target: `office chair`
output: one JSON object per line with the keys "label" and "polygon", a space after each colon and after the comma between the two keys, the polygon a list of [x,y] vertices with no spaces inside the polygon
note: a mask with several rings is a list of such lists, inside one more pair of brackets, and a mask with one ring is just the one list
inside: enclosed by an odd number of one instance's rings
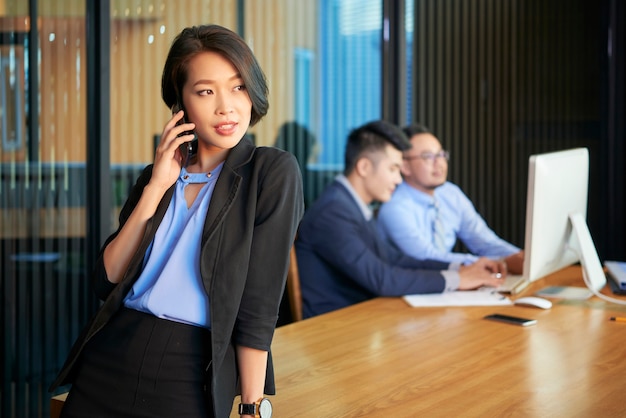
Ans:
{"label": "office chair", "polygon": [[286,282],[289,304],[293,322],[299,321],[303,319],[302,306],[302,300],[296,254],[295,249],[295,245],[292,245],[290,252],[290,261],[287,278],[287,284]]}

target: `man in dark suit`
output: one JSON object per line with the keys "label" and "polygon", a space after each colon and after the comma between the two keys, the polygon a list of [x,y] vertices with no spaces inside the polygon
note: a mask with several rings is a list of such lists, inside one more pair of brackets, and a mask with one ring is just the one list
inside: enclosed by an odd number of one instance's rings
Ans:
{"label": "man in dark suit", "polygon": [[384,121],[373,121],[353,130],[348,137],[346,146],[344,174],[337,177],[307,211],[299,227],[296,249],[303,301],[303,317],[314,316],[379,296],[400,296],[408,294],[435,293],[453,290],[474,289],[483,286],[497,286],[502,283],[504,266],[497,262],[483,257],[471,265],[462,266],[429,260],[419,260],[406,256],[389,246],[378,235],[371,203],[388,201],[396,187],[401,181],[402,152],[412,146],[402,131],[394,125]]}

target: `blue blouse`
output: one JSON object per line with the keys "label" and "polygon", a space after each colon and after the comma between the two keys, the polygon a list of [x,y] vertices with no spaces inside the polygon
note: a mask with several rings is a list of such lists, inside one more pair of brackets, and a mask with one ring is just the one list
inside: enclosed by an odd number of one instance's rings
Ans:
{"label": "blue blouse", "polygon": [[[201,238],[204,222],[215,184],[222,168],[223,163],[210,173],[189,173],[183,168],[177,181],[171,202],[151,244],[146,253],[142,273],[129,292],[124,301],[126,307],[152,314],[160,318],[210,328],[209,300],[202,281],[199,262]],[[184,194],[186,185],[193,183],[205,183],[189,209]]]}

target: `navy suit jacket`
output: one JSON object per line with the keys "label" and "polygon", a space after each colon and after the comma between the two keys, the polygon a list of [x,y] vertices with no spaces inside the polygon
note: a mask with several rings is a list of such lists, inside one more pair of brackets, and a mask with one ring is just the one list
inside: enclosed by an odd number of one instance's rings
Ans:
{"label": "navy suit jacket", "polygon": [[367,221],[353,197],[343,184],[334,180],[307,211],[300,225],[296,245],[296,250],[303,302],[303,317],[310,317],[341,308],[379,296],[400,296],[410,294],[437,293],[445,290],[445,280],[440,271],[448,268],[449,264],[431,260],[418,260],[403,254],[384,242],[379,236],[373,221]]}

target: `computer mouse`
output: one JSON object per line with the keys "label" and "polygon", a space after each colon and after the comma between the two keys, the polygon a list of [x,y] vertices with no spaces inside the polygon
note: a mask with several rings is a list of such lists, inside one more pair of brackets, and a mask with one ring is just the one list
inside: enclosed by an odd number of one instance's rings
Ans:
{"label": "computer mouse", "polygon": [[543,309],[550,309],[552,306],[552,301],[542,298],[533,296],[522,297],[514,300],[514,304],[519,305],[523,305],[530,306]]}

